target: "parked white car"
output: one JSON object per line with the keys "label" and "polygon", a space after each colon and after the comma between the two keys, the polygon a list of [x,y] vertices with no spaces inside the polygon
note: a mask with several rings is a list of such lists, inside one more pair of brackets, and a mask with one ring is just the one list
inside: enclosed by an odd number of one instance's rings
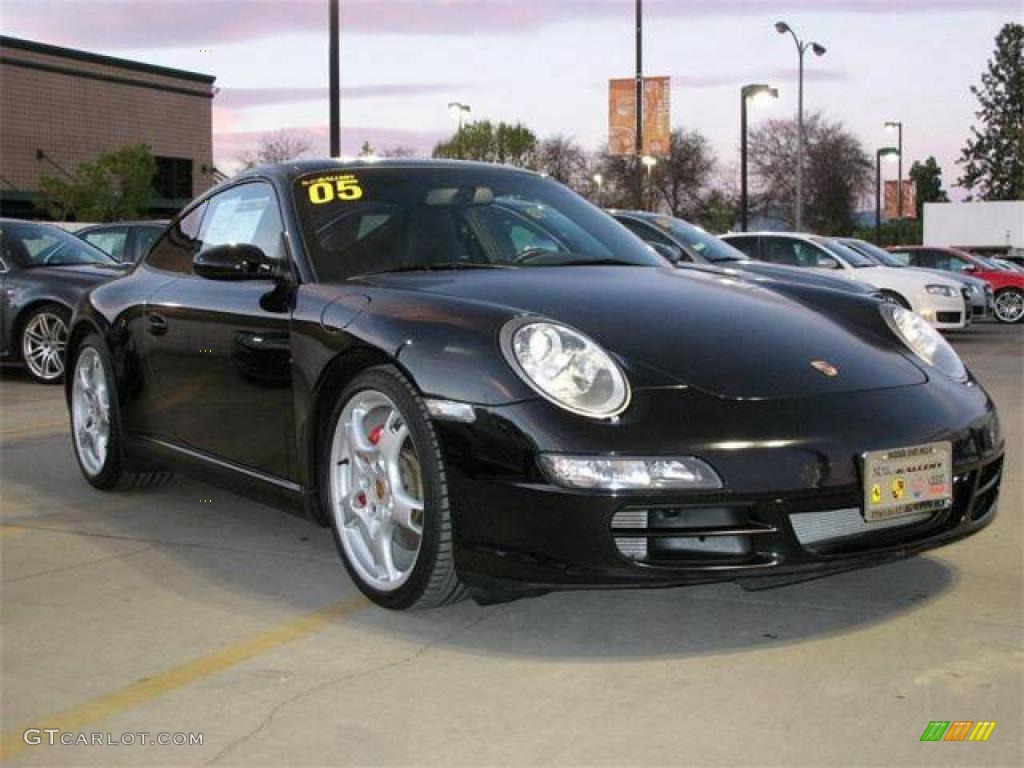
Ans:
{"label": "parked white car", "polygon": [[882,266],[860,253],[832,239],[813,235],[772,232],[726,234],[723,239],[752,258],[767,262],[822,271],[834,276],[857,281],[873,286],[889,300],[916,312],[937,329],[954,330],[966,328],[970,321],[969,297],[961,284],[944,277]]}

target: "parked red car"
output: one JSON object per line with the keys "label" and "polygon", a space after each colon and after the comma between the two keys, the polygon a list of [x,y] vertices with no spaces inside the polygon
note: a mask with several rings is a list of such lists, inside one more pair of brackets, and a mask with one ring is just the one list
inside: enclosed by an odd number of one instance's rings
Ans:
{"label": "parked red car", "polygon": [[895,255],[909,265],[972,275],[983,279],[991,285],[994,293],[994,314],[999,321],[1006,323],[1016,323],[1024,320],[1024,274],[1003,269],[985,257],[955,248],[926,246],[895,246],[888,249]]}

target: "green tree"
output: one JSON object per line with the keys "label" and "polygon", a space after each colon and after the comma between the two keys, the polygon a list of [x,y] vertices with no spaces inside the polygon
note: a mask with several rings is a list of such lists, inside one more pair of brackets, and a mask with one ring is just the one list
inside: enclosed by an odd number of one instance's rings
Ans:
{"label": "green tree", "polygon": [[153,180],[156,170],[156,162],[148,147],[143,144],[133,144],[102,153],[94,162],[81,162],[69,179],[44,173],[40,180],[41,200],[37,205],[52,218],[66,220],[71,218],[81,221],[116,221],[140,218],[149,208],[154,193]]}
{"label": "green tree", "polygon": [[981,78],[981,86],[972,86],[971,91],[979,101],[979,108],[975,113],[982,127],[973,126],[958,162],[963,166],[963,174],[958,183],[973,195],[976,189],[981,200],[1024,200],[1024,25],[1015,22],[1004,25],[997,36],[995,52]]}
{"label": "green tree", "polygon": [[488,120],[481,120],[464,124],[461,133],[457,132],[449,139],[436,145],[432,155],[437,158],[461,158],[486,162],[502,163],[522,167],[532,167],[538,143],[537,137],[531,130],[521,123],[510,124],[503,122],[495,124]]}
{"label": "green tree", "polygon": [[916,187],[916,213],[918,221],[922,219],[924,202],[949,202],[948,196],[942,185],[942,170],[933,156],[929,156],[923,163],[915,161],[910,168],[909,177]]}

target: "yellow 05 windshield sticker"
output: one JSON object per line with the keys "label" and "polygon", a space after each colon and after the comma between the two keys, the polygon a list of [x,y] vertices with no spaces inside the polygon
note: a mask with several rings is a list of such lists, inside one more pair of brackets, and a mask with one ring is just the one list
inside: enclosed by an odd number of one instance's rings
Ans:
{"label": "yellow 05 windshield sticker", "polygon": [[315,205],[321,205],[335,201],[350,202],[363,198],[363,190],[355,174],[339,174],[337,175],[323,176],[301,182],[307,190],[309,201]]}

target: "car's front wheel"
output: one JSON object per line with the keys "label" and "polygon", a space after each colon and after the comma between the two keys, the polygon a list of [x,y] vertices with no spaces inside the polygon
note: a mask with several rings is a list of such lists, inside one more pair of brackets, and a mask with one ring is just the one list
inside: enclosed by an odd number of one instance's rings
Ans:
{"label": "car's front wheel", "polygon": [[1006,288],[996,294],[994,302],[994,313],[998,321],[1005,323],[1017,323],[1024,319],[1024,292],[1016,288]]}
{"label": "car's front wheel", "polygon": [[454,602],[465,594],[455,569],[447,483],[439,444],[422,399],[404,376],[393,367],[383,366],[364,371],[345,388],[336,403],[321,450],[321,489],[342,560],[359,589],[375,603],[390,609],[431,608]]}
{"label": "car's front wheel", "polygon": [[44,304],[31,311],[23,322],[20,339],[21,353],[27,372],[37,382],[45,384],[56,384],[62,381],[65,368],[65,353],[68,337],[68,324],[71,314],[66,308],[57,304]]}
{"label": "car's front wheel", "polygon": [[128,472],[124,464],[118,403],[112,366],[105,346],[99,336],[94,334],[85,339],[76,351],[71,369],[70,408],[72,439],[77,461],[86,480],[95,487],[104,490],[160,486],[173,479],[173,473],[166,471]]}

